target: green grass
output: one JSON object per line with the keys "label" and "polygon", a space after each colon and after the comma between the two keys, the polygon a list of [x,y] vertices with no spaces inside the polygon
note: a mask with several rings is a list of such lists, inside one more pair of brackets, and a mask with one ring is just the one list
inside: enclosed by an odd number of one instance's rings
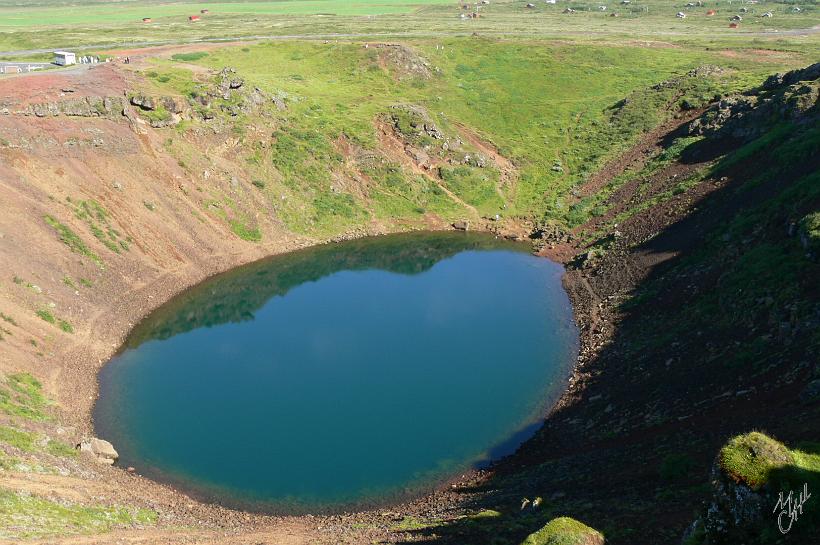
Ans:
{"label": "green grass", "polygon": [[10,446],[21,450],[25,452],[32,452],[36,450],[36,434],[29,432],[23,431],[10,427],[0,425],[0,442],[4,443]]}
{"label": "green grass", "polygon": [[[461,21],[459,4],[448,0],[318,0],[242,1],[209,3],[210,13],[195,23],[187,23],[187,16],[198,12],[202,5],[186,0],[168,1],[151,0],[134,4],[112,1],[85,0],[82,10],[58,1],[40,0],[33,5],[3,0],[0,5],[0,51],[62,47],[67,48],[89,44],[118,44],[165,41],[188,43],[192,41],[261,36],[302,35],[321,39],[328,34],[378,35],[382,41],[410,32],[443,37],[474,32],[487,37],[514,38],[548,37],[584,41],[610,38],[621,41],[642,38],[686,43],[695,40],[715,48],[738,44],[753,47],[772,45],[815,44],[810,37],[773,32],[799,28],[809,28],[820,23],[820,11],[813,2],[802,3],[802,13],[791,13],[788,5],[768,3],[765,8],[776,12],[771,20],[749,15],[739,29],[727,30],[728,16],[736,8],[723,4],[717,17],[706,17],[706,7],[689,8],[672,5],[666,0],[642,0],[627,8],[611,2],[608,12],[599,12],[594,3],[574,3],[579,11],[571,16],[561,14],[566,4],[548,5],[535,1],[536,9],[526,9],[521,0],[495,0],[482,8],[483,18],[467,21]],[[690,16],[683,20],[673,17],[678,9],[685,9]],[[42,60],[47,56],[27,52],[23,58]],[[153,23],[143,24],[142,17],[153,17]],[[619,18],[607,17],[613,10],[621,13]],[[762,10],[765,6],[754,6],[751,11]]]}
{"label": "green grass", "polygon": [[96,534],[109,531],[118,527],[148,526],[156,524],[157,516],[155,512],[145,509],[129,508],[114,506],[87,506],[65,502],[58,503],[35,496],[0,488],[0,538],[9,539],[27,539],[66,536],[77,534]]}
{"label": "green grass", "polygon": [[36,421],[42,421],[50,419],[45,410],[48,405],[48,401],[42,393],[42,385],[31,375],[24,372],[7,376],[4,381],[0,383],[0,412],[10,416],[17,416]]}
{"label": "green grass", "polygon": [[36,311],[36,315],[45,321],[51,324],[55,324],[56,320],[55,316],[47,309],[41,309]]}
{"label": "green grass", "polygon": [[58,321],[58,327],[63,331],[70,334],[74,333],[74,328],[68,321],[61,319],[59,320]]}
{"label": "green grass", "polygon": [[261,241],[262,237],[261,231],[257,228],[251,228],[243,222],[239,220],[232,220],[230,224],[232,232],[244,240],[252,242],[257,242]]}
{"label": "green grass", "polygon": [[[352,43],[279,42],[217,49],[193,62],[216,70],[232,65],[251,89],[256,86],[271,94],[287,97],[288,108],[281,112],[269,106],[274,123],[267,123],[260,116],[231,118],[213,106],[211,112],[233,127],[240,143],[254,143],[246,135],[271,129],[271,146],[248,145],[242,153],[251,180],[265,180],[261,192],[269,197],[276,214],[293,232],[328,236],[374,220],[416,219],[431,211],[450,221],[472,215],[469,209],[438,187],[436,181],[403,167],[395,157],[385,155],[374,123],[389,117],[413,145],[450,162],[441,169],[441,184],[482,215],[554,218],[573,225],[604,210],[595,198],[570,208],[568,194],[602,164],[667,117],[665,107],[680,95],[695,103],[740,86],[759,82],[779,64],[727,57],[698,47],[644,48],[625,46],[446,38],[409,42],[412,52],[424,58],[436,69],[430,79],[395,77],[399,67],[381,61],[377,50]],[[411,109],[396,109],[396,105],[420,106],[448,140],[459,138],[459,125],[468,125],[516,165],[516,180],[502,183],[497,169],[457,164],[460,156],[473,151],[465,139],[464,151],[443,153],[440,142],[420,131]],[[191,71],[158,59],[146,73],[156,94],[197,95],[204,90]],[[719,64],[729,71],[706,78],[687,78],[684,73],[703,64]],[[257,212],[233,199],[233,213],[210,212],[228,222]],[[180,138],[173,147],[187,165],[197,159]],[[341,191],[335,182],[341,177],[356,180]],[[652,89],[653,84],[671,78],[678,83]],[[351,157],[342,154],[341,141],[353,150]],[[211,195],[214,200],[226,205],[225,196]],[[562,165],[562,173],[551,169],[557,161]],[[692,139],[682,139],[677,145],[684,148]]]}
{"label": "green grass", "polygon": [[46,445],[46,451],[50,454],[58,457],[71,458],[77,457],[77,450],[70,445],[60,441],[54,440],[49,440]]}
{"label": "green grass", "polygon": [[171,56],[171,59],[176,61],[187,62],[196,61],[201,59],[207,56],[208,54],[204,52],[193,52],[189,53],[185,53],[175,54]]}
{"label": "green grass", "polygon": [[530,535],[523,541],[521,545],[585,545],[603,541],[603,537],[599,532],[576,520],[568,517],[560,517],[550,521],[548,524],[536,532]]}
{"label": "green grass", "polygon": [[61,242],[67,245],[72,252],[88,257],[99,266],[102,266],[102,260],[95,253],[91,251],[80,237],[66,225],[60,222],[51,215],[46,215],[44,218],[47,224],[53,228],[57,233]]}

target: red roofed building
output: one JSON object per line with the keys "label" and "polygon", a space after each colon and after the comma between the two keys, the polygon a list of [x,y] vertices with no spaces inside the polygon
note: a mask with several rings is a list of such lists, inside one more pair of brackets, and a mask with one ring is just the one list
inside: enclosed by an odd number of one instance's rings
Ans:
{"label": "red roofed building", "polygon": [[200,16],[198,15],[192,15],[187,19],[191,22],[195,22],[200,20]]}

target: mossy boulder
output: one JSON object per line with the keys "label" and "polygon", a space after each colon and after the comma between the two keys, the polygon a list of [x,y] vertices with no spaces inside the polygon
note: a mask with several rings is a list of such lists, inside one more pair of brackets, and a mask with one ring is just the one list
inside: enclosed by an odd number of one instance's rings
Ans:
{"label": "mossy boulder", "polygon": [[800,241],[810,258],[816,259],[820,254],[820,212],[814,212],[804,217],[800,222],[799,227],[799,233]]}
{"label": "mossy boulder", "polygon": [[[687,545],[731,545],[742,543],[749,545],[761,545],[780,542],[784,536],[778,529],[777,507],[779,498],[786,498],[791,494],[796,497],[805,486],[810,491],[820,486],[820,444],[806,444],[800,449],[790,449],[780,442],[760,432],[752,432],[731,438],[720,451],[711,471],[712,496],[704,513],[689,529],[683,541]],[[820,512],[806,506],[788,537],[799,539],[816,534],[820,520]]]}
{"label": "mossy boulder", "polygon": [[752,432],[732,439],[720,450],[719,461],[720,467],[725,474],[736,483],[747,485],[753,490],[759,490],[768,480],[768,476],[772,469],[781,468],[793,462],[793,456],[785,445],[759,432]]}
{"label": "mossy boulder", "polygon": [[523,541],[521,545],[603,545],[605,541],[604,536],[596,530],[576,520],[569,517],[559,517],[551,521],[538,531],[531,534]]}

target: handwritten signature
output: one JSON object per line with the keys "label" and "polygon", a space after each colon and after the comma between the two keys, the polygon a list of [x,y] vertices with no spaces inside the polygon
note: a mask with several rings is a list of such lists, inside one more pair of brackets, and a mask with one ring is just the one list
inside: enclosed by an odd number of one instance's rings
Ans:
{"label": "handwritten signature", "polygon": [[[777,516],[778,527],[782,534],[786,534],[791,530],[792,526],[803,513],[803,505],[811,496],[806,482],[803,488],[795,497],[794,491],[789,491],[786,497],[781,490],[777,503],[773,509],[773,513],[780,511]],[[787,525],[783,524],[787,522]]]}

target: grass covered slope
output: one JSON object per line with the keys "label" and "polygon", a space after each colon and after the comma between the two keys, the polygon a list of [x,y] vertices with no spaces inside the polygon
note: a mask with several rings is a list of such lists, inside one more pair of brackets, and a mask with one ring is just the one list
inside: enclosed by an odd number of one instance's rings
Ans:
{"label": "grass covered slope", "polygon": [[799,444],[793,449],[759,431],[733,437],[720,451],[712,473],[713,495],[703,513],[690,528],[684,541],[685,545],[733,543],[767,544],[810,541],[820,530],[820,510],[811,500],[811,493],[820,486],[820,444],[810,442]]}
{"label": "grass covered slope", "polygon": [[156,523],[157,514],[150,509],[118,506],[88,496],[79,502],[76,493],[71,501],[55,497],[55,490],[47,489],[34,492],[15,486],[9,486],[5,479],[8,474],[77,477],[85,474],[78,462],[78,452],[62,438],[54,439],[46,435],[52,431],[47,424],[54,420],[52,404],[43,394],[41,384],[31,375],[21,373],[7,376],[0,386],[0,539],[20,539],[56,537],[77,534],[98,534],[117,528],[132,528],[150,526]]}
{"label": "grass covered slope", "polygon": [[[477,542],[491,535],[514,543],[558,515],[566,514],[586,521],[614,544],[678,542],[692,521],[692,513],[714,496],[709,474],[715,457],[729,438],[753,429],[767,429],[795,448],[789,452],[756,434],[732,442],[721,457],[736,477],[760,484],[776,475],[797,493],[808,478],[811,491],[820,408],[816,385],[820,375],[815,356],[820,348],[820,294],[817,290],[820,265],[799,228],[820,209],[820,142],[818,130],[818,65],[722,99],[693,119],[683,114],[630,161],[598,185],[605,191],[592,211],[573,229],[542,230],[546,255],[564,256],[569,266],[566,280],[583,334],[579,368],[562,406],[547,421],[544,428],[485,483],[462,491],[472,504],[509,515],[486,520],[482,525],[459,523],[437,532],[456,544],[466,536]],[[766,530],[760,543],[776,543],[775,499],[760,501]],[[544,497],[538,509],[521,509],[522,498]],[[815,528],[807,514],[803,527],[810,537]]]}
{"label": "grass covered slope", "polygon": [[[612,157],[626,149],[639,135],[666,121],[668,107],[684,103],[693,109],[719,95],[759,82],[773,66],[746,59],[731,59],[702,50],[500,42],[475,38],[396,45],[344,43],[278,43],[226,48],[189,60],[157,60],[141,73],[150,81],[149,92],[177,94],[189,101],[199,92],[191,80],[201,79],[201,66],[216,70],[229,65],[251,85],[275,97],[278,108],[263,116],[233,115],[228,122],[249,175],[291,231],[324,235],[373,221],[420,220],[429,212],[448,220],[496,216],[521,220],[578,216],[572,192]],[[199,170],[202,162],[184,137],[194,127],[183,123],[167,140],[168,149],[189,170]],[[717,63],[725,69],[687,73],[708,63]],[[270,142],[259,133],[270,129]]]}

